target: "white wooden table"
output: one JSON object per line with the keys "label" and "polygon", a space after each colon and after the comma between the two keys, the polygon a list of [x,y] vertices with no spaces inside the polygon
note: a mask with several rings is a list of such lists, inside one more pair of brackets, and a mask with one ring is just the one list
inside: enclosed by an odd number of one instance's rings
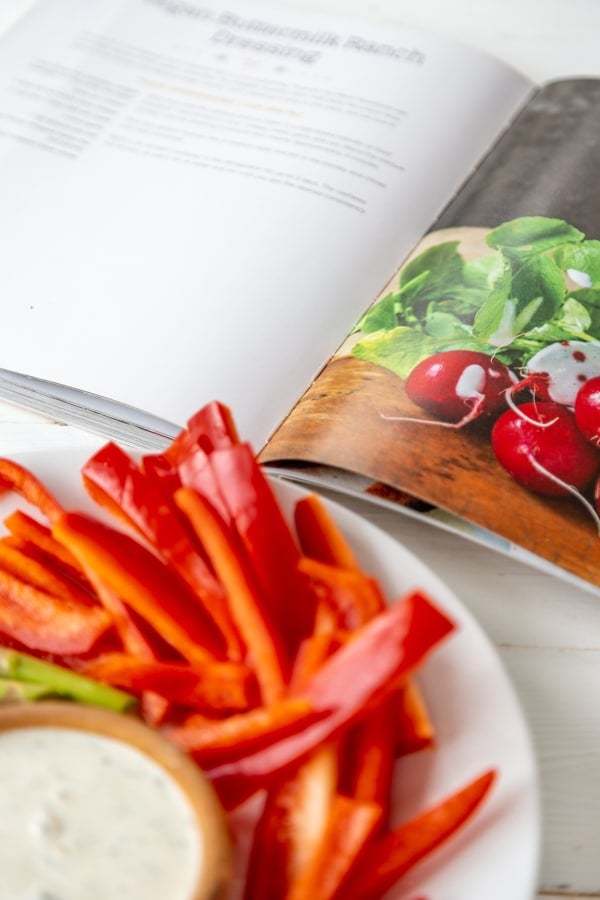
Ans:
{"label": "white wooden table", "polygon": [[[600,895],[600,595],[584,591],[453,535],[384,510],[345,501],[401,541],[436,572],[476,616],[499,651],[528,717],[540,765],[543,815],[543,844],[538,898],[570,897],[579,900]],[[426,27],[479,46],[516,65],[538,82],[569,75],[600,75],[600,0],[477,0],[358,0],[280,0],[287,3],[354,15],[369,16]],[[0,403],[0,456],[28,449],[73,447],[90,444],[90,436],[75,428],[51,422]],[[21,15],[35,0],[0,0],[0,33]]]}

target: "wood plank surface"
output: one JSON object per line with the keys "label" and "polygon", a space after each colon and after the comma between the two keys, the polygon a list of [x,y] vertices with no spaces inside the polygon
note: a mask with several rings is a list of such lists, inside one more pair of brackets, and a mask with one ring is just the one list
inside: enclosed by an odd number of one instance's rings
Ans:
{"label": "wood plank surface", "polygon": [[[265,461],[298,460],[349,469],[408,492],[480,525],[566,569],[600,585],[600,542],[596,526],[588,512],[575,499],[542,497],[518,485],[494,458],[488,431],[479,429],[449,429],[437,424],[407,399],[402,380],[382,367],[349,356],[337,358],[326,367],[269,443],[262,456]],[[390,415],[422,421],[389,421],[381,415]]]}

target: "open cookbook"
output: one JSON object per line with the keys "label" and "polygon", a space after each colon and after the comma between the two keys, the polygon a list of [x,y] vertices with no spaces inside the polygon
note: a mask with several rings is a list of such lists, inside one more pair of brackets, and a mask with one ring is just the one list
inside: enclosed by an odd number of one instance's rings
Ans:
{"label": "open cookbook", "polygon": [[64,385],[80,400],[80,425],[97,426],[98,416],[134,438],[164,419],[170,433],[212,398],[228,404],[265,464],[290,477],[362,495],[454,528],[464,521],[470,534],[595,587],[600,586],[600,543],[596,485],[600,466],[600,264],[600,80],[581,78],[536,87],[520,74],[477,50],[419,31],[236,0],[40,0],[0,44],[0,289],[3,300],[0,365],[44,392],[42,409],[58,415]]}

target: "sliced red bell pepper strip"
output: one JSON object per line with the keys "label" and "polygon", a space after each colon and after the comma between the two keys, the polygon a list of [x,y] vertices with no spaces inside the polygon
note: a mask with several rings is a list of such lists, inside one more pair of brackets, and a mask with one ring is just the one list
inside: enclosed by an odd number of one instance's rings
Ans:
{"label": "sliced red bell pepper strip", "polygon": [[188,422],[185,430],[166,452],[169,459],[176,464],[177,470],[182,486],[193,488],[210,501],[225,521],[229,521],[228,510],[223,500],[215,474],[210,463],[210,458],[214,451],[231,447],[240,442],[231,411],[221,403],[213,402],[200,409]]}
{"label": "sliced red bell pepper strip", "polygon": [[81,469],[85,487],[95,501],[134,527],[159,553],[167,564],[171,566],[191,588],[200,605],[222,633],[230,658],[240,660],[242,653],[242,645],[225,600],[224,592],[196,547],[181,521],[176,508],[158,484],[142,472],[135,461],[117,445],[109,443],[92,456]]}
{"label": "sliced red bell pepper strip", "polygon": [[328,819],[321,841],[309,863],[292,884],[285,896],[285,900],[334,900],[351,875],[358,861],[363,855],[382,816],[381,808],[374,802],[362,801],[339,794],[333,800]]}
{"label": "sliced red bell pepper strip", "polygon": [[433,746],[435,737],[434,727],[428,712],[420,689],[413,679],[409,679],[399,689],[396,696],[393,717],[395,725],[396,739],[395,744],[397,756],[415,752]]}
{"label": "sliced red bell pepper strip", "polygon": [[347,775],[348,781],[347,791],[351,797],[359,801],[376,803],[381,809],[381,824],[387,824],[395,759],[395,721],[396,691],[385,702],[370,713],[367,718],[356,726],[354,734],[350,736],[346,755],[351,761]]}
{"label": "sliced red bell pepper strip", "polygon": [[[110,615],[123,647],[127,652],[142,660],[156,661],[156,653],[147,635],[143,633],[140,626],[134,619],[131,612],[118,596],[112,591],[98,578],[94,572],[90,572],[90,582],[94,584],[99,601]],[[169,701],[159,694],[149,690],[142,693],[140,703],[141,714],[147,723],[155,726],[161,723],[167,715],[171,705]]]}
{"label": "sliced red bell pepper strip", "polygon": [[339,528],[330,515],[321,499],[315,493],[297,501],[294,512],[294,519],[297,533],[301,548],[306,555],[319,561],[333,565],[337,565],[352,571],[362,571],[354,553]]}
{"label": "sliced red bell pepper strip", "polygon": [[73,580],[53,570],[47,565],[29,556],[21,550],[11,546],[4,541],[0,541],[0,568],[14,575],[21,580],[48,593],[64,599],[89,605],[92,601],[92,596],[89,590],[86,590]]}
{"label": "sliced red bell pepper strip", "polygon": [[315,613],[315,596],[298,573],[300,551],[293,533],[285,518],[274,492],[248,443],[239,443],[233,446],[213,451],[210,462],[242,547],[260,591],[269,621],[283,638],[289,658],[293,657],[300,641],[312,632]]}
{"label": "sliced red bell pepper strip", "polygon": [[62,506],[45,485],[25,467],[13,461],[0,457],[0,493],[13,491],[20,495],[28,502],[35,506],[52,522],[62,511]]}
{"label": "sliced red bell pepper strip", "polygon": [[171,741],[194,756],[201,765],[214,764],[221,761],[238,758],[268,745],[284,736],[296,733],[324,717],[325,713],[315,711],[311,704],[303,698],[285,698],[265,707],[258,707],[243,713],[234,714],[224,719],[210,719],[197,715],[190,716],[183,725],[165,725],[164,732]]}
{"label": "sliced red bell pepper strip", "polygon": [[209,775],[226,808],[231,809],[265,786],[321,743],[331,738],[366,714],[374,703],[383,701],[405,676],[424,660],[428,653],[453,630],[454,625],[448,617],[420,593],[416,592],[394,604],[367,625],[327,660],[299,694],[309,700],[317,711],[330,712],[324,719],[306,728],[300,733],[274,742],[266,749],[247,756],[234,763],[209,769]]}
{"label": "sliced red bell pepper strip", "polygon": [[151,479],[157,484],[170,496],[181,486],[181,481],[176,464],[172,462],[163,454],[148,454],[141,457],[140,464],[141,469],[146,476]]}
{"label": "sliced red bell pepper strip", "polygon": [[[153,651],[131,616],[129,611],[119,598],[98,582],[93,586],[94,578],[88,579],[73,556],[57,541],[53,538],[48,528],[20,511],[16,511],[9,517],[8,524],[13,530],[13,536],[3,539],[2,544],[25,557],[30,581],[32,573],[37,566],[45,573],[46,585],[50,584],[47,578],[54,577],[70,585],[83,596],[96,598],[107,611],[123,645],[128,651],[144,658],[154,659]],[[144,718],[152,724],[158,724],[165,716],[169,705],[162,697],[146,692],[141,697],[141,708]]]}
{"label": "sliced red bell pepper strip", "polygon": [[367,623],[384,608],[385,604],[378,583],[361,572],[342,568],[304,556],[299,562],[299,571],[307,577],[316,594],[335,612],[338,628],[353,631]]}
{"label": "sliced red bell pepper strip", "polygon": [[338,768],[337,747],[333,744],[326,744],[308,757],[291,775],[269,791],[260,817],[254,831],[245,883],[244,900],[282,900],[293,882],[306,867],[318,849],[324,835],[332,802],[336,792]]}
{"label": "sliced red bell pepper strip", "polygon": [[225,502],[213,468],[211,462],[211,457],[200,448],[196,448],[187,455],[179,464],[177,469],[181,485],[194,490],[209,501],[224,521],[229,525],[231,524],[231,514]]}
{"label": "sliced red bell pepper strip", "polygon": [[[396,687],[401,678],[408,672],[412,671],[437,644],[455,629],[454,622],[422,593],[415,591],[395,603],[364,626],[319,669],[302,692],[319,708],[335,709],[347,703],[353,707],[360,693],[364,694],[363,708],[367,701],[378,697],[377,690]],[[352,672],[361,672],[349,691]]]}
{"label": "sliced red bell pepper strip", "polygon": [[145,473],[152,476],[168,488],[170,494],[183,485],[198,488],[203,495],[211,498],[219,510],[218,502],[213,495],[215,491],[214,477],[205,465],[210,454],[216,449],[230,446],[238,442],[239,438],[230,410],[220,402],[211,402],[201,409],[189,420],[186,426],[163,453],[147,455],[142,458],[142,468]]}
{"label": "sliced red bell pepper strip", "polygon": [[[365,577],[351,549],[340,530],[319,497],[313,494],[296,503],[295,519],[301,546],[306,553],[316,559],[348,570],[360,576]],[[337,589],[333,575],[328,580],[324,569],[319,570],[313,563],[312,572],[326,602],[339,611],[339,621],[349,627],[361,620],[365,621],[385,607],[385,599],[376,582],[368,578],[373,594],[365,593],[358,584],[357,594],[353,594],[349,579],[339,578]],[[392,719],[397,722],[399,731],[398,752],[411,752],[431,745],[433,738],[433,729],[421,693],[411,680],[407,679],[398,692],[398,708]],[[311,574],[310,564],[303,560],[303,565],[308,567],[307,574]],[[364,737],[368,744],[368,735]]]}
{"label": "sliced red bell pepper strip", "polygon": [[338,650],[347,636],[339,633],[317,632],[303,641],[296,655],[290,681],[290,691],[295,692],[301,692],[318,670],[330,656]]}
{"label": "sliced red bell pepper strip", "polygon": [[470,818],[489,792],[496,777],[496,771],[490,770],[436,805],[379,838],[371,845],[368,855],[353,874],[352,883],[344,894],[344,900],[363,900],[380,898],[405,874],[455,833]]}
{"label": "sliced red bell pepper strip", "polygon": [[81,567],[73,555],[53,537],[50,528],[41,523],[21,510],[16,510],[4,520],[4,524],[10,533],[8,540],[12,540],[11,545],[17,547],[28,554],[36,557],[39,561],[48,563],[61,569],[75,581],[85,581]]}
{"label": "sliced red bell pepper strip", "polygon": [[205,405],[188,420],[186,430],[194,437],[196,441],[206,452],[211,453],[215,450],[231,446],[239,441],[239,435],[230,409],[219,401],[214,401]]}
{"label": "sliced red bell pepper strip", "polygon": [[78,655],[88,652],[111,625],[111,619],[101,607],[78,603],[51,595],[19,580],[15,576],[0,570],[0,631],[32,650],[56,654]]}
{"label": "sliced red bell pepper strip", "polygon": [[150,659],[154,658],[154,654],[148,641],[134,621],[128,608],[115,593],[105,586],[95,573],[90,573],[90,578],[96,589],[96,596],[111,618],[122,644],[126,651],[141,658]]}
{"label": "sliced red bell pepper strip", "polygon": [[235,536],[207,501],[191,489],[181,488],[175,495],[175,501],[188,518],[199,540],[206,551],[218,578],[226,591],[231,614],[251,658],[251,664],[255,671],[264,705],[268,705],[281,697],[285,689],[285,650],[280,637],[267,617],[261,596],[235,542]]}
{"label": "sliced red bell pepper strip", "polygon": [[68,547],[86,570],[93,571],[99,580],[155,628],[164,640],[190,661],[207,661],[223,653],[224,648],[216,630],[194,598],[190,596],[189,588],[151,552],[129,536],[87,515],[79,513],[65,513],[57,519],[53,527],[53,535]]}
{"label": "sliced red bell pepper strip", "polygon": [[111,653],[102,655],[86,663],[83,670],[86,675],[109,684],[124,688],[133,693],[152,691],[175,703],[204,710],[225,711],[246,710],[254,700],[252,672],[243,664],[227,662],[212,662],[208,665],[177,663],[141,659],[122,653]]}

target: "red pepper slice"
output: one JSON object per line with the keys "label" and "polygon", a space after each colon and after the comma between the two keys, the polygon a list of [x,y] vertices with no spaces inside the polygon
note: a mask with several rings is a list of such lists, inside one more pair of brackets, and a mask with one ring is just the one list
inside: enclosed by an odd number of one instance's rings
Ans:
{"label": "red pepper slice", "polygon": [[86,605],[90,605],[93,599],[91,592],[70,578],[53,569],[19,549],[10,545],[5,541],[0,540],[0,568],[36,588],[58,597]]}
{"label": "red pepper slice", "polygon": [[142,472],[134,460],[114,443],[108,443],[85,463],[82,470],[84,485],[94,500],[137,529],[191,588],[194,596],[221,632],[226,642],[230,658],[240,660],[242,653],[242,645],[226,604],[224,592],[193,543],[182,523],[173,504],[158,484]]}
{"label": "red pepper slice", "polygon": [[[90,582],[94,585],[98,599],[110,615],[123,646],[127,652],[142,660],[155,661],[156,657],[155,651],[147,635],[143,633],[139,624],[134,620],[131,612],[121,599],[100,580],[94,572],[90,572]],[[151,691],[143,691],[141,698],[140,708],[143,718],[150,724],[156,726],[164,720],[170,708],[170,703],[163,696]]]}
{"label": "red pepper slice", "polygon": [[306,555],[322,562],[339,566],[348,570],[362,572],[359,564],[351,548],[319,497],[314,493],[296,502],[294,513],[294,519],[300,545]]}
{"label": "red pepper slice", "polygon": [[243,713],[234,714],[224,719],[210,719],[194,714],[182,725],[165,725],[164,732],[169,739],[188,752],[202,765],[214,765],[225,760],[236,759],[259,748],[265,747],[284,736],[297,733],[321,718],[326,714],[315,710],[305,698],[284,698],[266,707],[258,707]]}
{"label": "red pepper slice", "polygon": [[290,681],[290,691],[298,693],[303,690],[317,671],[332,654],[338,650],[344,641],[341,633],[317,632],[303,641],[296,655]]}
{"label": "red pepper slice", "polygon": [[433,745],[435,736],[434,728],[420,690],[414,680],[409,680],[398,690],[395,700],[395,707],[393,713],[396,737],[395,744],[397,754],[401,755],[422,750]]}
{"label": "red pepper slice", "polygon": [[85,663],[84,671],[88,676],[136,694],[146,691],[157,693],[166,699],[182,705],[210,711],[223,711],[246,710],[253,700],[253,683],[251,671],[243,664],[227,662],[212,662],[208,665],[163,662],[136,658],[124,653],[107,653]]}
{"label": "red pepper slice", "polygon": [[0,631],[32,650],[55,654],[65,654],[78,655],[88,652],[111,625],[111,620],[103,609],[97,606],[85,605],[51,595],[19,580],[14,576],[0,569]]}
{"label": "red pepper slice", "polygon": [[214,492],[214,477],[206,470],[204,465],[213,450],[231,446],[240,441],[231,412],[226,406],[216,401],[206,405],[189,420],[186,426],[163,453],[143,456],[142,467],[146,474],[151,474],[173,492],[183,485],[201,488],[201,493],[205,494],[205,489]]}
{"label": "red pepper slice", "polygon": [[211,453],[215,450],[231,446],[239,442],[239,436],[230,408],[216,400],[207,404],[197,412],[188,420],[186,429],[196,441],[207,453]]}
{"label": "red pepper slice", "polygon": [[312,632],[315,613],[315,596],[298,573],[300,551],[293,533],[286,520],[274,492],[248,443],[239,443],[233,446],[213,452],[210,461],[224,501],[262,597],[266,615],[283,640],[287,650],[288,658],[292,658],[301,640]]}
{"label": "red pepper slice", "polygon": [[207,501],[191,489],[181,488],[175,495],[175,502],[187,516],[200,542],[204,548],[221,583],[226,591],[232,617],[251,656],[251,663],[255,671],[263,702],[268,705],[283,696],[285,685],[285,653],[281,639],[265,614],[264,603],[235,542],[235,536]]}
{"label": "red pepper slice", "polygon": [[129,536],[87,515],[79,513],[64,513],[53,525],[53,535],[68,547],[86,570],[93,572],[100,581],[157,630],[163,639],[190,661],[206,661],[223,653],[223,647],[218,634],[185,584],[151,552]]}
{"label": "red pepper slice", "polygon": [[370,848],[368,856],[360,864],[353,876],[351,888],[344,895],[345,900],[376,900],[381,897],[405,874],[449,838],[470,818],[489,792],[496,777],[496,771],[490,770],[441,802],[376,840]]}
{"label": "red pepper slice", "polygon": [[309,864],[299,876],[285,895],[285,900],[334,900],[347,883],[358,861],[363,855],[382,816],[382,812],[377,803],[362,801],[339,794],[334,798],[325,830],[321,842]]}
{"label": "red pepper slice", "polygon": [[[95,578],[88,579],[72,554],[55,539],[48,528],[26,514],[17,510],[6,519],[5,523],[12,533],[3,543],[22,554],[26,558],[29,581],[36,566],[46,573],[46,578],[55,577],[69,584],[82,595],[95,596],[108,613],[123,645],[127,651],[146,659],[154,659],[154,653],[146,638],[133,620],[129,611],[119,598]],[[141,710],[145,719],[152,724],[158,724],[166,714],[169,705],[162,697],[146,692],[141,699]]]}
{"label": "red pepper slice", "polygon": [[79,581],[84,578],[82,569],[73,555],[53,537],[50,529],[26,513],[20,510],[16,510],[3,521],[10,534],[11,545],[17,547],[40,561],[59,568],[69,575],[74,581]]}
{"label": "red pepper slice", "polygon": [[[295,519],[301,545],[306,553],[321,562],[329,563],[329,567],[323,566],[313,560],[303,560],[301,564],[307,574],[312,577],[319,591],[332,610],[337,610],[337,622],[350,629],[365,622],[384,608],[385,601],[377,583],[365,576],[345,538],[320,499],[314,494],[297,502],[295,513]],[[398,690],[397,701],[390,701],[390,721],[396,722],[399,734],[395,749],[401,753],[412,752],[430,745],[433,740],[433,728],[420,692],[414,682],[409,680]],[[360,775],[356,773],[354,777],[361,780],[383,779],[375,796],[383,803],[385,782],[391,775],[395,753],[392,744],[387,743],[388,736],[377,746],[376,733],[380,730],[389,731],[389,723],[377,722],[371,727],[370,721],[358,726],[354,738],[358,743],[358,759],[363,755],[367,769]],[[378,759],[381,768],[378,776],[372,768],[373,762]],[[353,587],[351,579],[353,575],[360,580]]]}
{"label": "red pepper slice", "polygon": [[54,496],[38,478],[25,467],[11,460],[0,458],[0,492],[14,491],[30,503],[35,506],[51,521],[62,513],[62,506]]}
{"label": "red pepper slice", "polygon": [[349,770],[346,774],[349,782],[347,788],[349,795],[359,801],[376,803],[382,812],[382,825],[388,819],[391,790],[395,760],[395,721],[394,716],[397,698],[395,691],[382,705],[373,710],[365,720],[360,723],[350,737],[347,747],[346,758],[350,760]]}
{"label": "red pepper slice", "polygon": [[261,816],[255,828],[246,877],[244,900],[283,900],[290,886],[306,868],[318,850],[324,836],[329,818],[331,804],[336,794],[338,767],[337,747],[333,744],[327,744],[317,750],[286,779],[269,791]]}
{"label": "red pepper slice", "polygon": [[299,563],[299,570],[306,576],[314,592],[334,611],[338,628],[354,631],[368,622],[384,608],[385,604],[378,583],[361,572],[346,569],[304,556]]}
{"label": "red pepper slice", "polygon": [[327,660],[300,694],[310,701],[317,711],[329,712],[325,719],[304,729],[301,733],[273,742],[271,746],[232,763],[210,769],[209,775],[226,808],[231,809],[268,784],[277,776],[321,744],[366,715],[374,703],[382,702],[406,674],[416,667],[434,647],[453,630],[454,626],[450,619],[420,593],[415,592],[392,606],[367,625]]}

